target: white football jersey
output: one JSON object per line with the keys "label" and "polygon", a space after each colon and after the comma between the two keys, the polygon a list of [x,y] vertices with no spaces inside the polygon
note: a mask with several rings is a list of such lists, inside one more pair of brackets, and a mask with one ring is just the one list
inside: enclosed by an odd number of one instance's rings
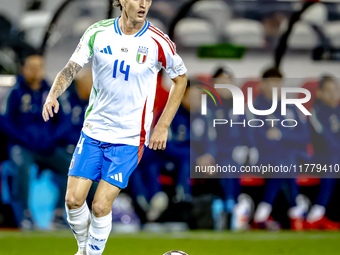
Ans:
{"label": "white football jersey", "polygon": [[124,144],[139,146],[144,144],[148,145],[150,129],[153,117],[153,110],[156,88],[157,74],[163,67],[170,78],[174,78],[187,72],[187,70],[180,56],[176,53],[175,44],[163,33],[147,21],[141,30],[133,35],[124,35],[118,25],[118,18],[101,21],[91,26],[84,34],[77,48],[70,59],[83,67],[92,58],[93,87],[91,93],[89,106],[85,114],[85,119],[83,127],[83,132],[90,137],[104,142]]}

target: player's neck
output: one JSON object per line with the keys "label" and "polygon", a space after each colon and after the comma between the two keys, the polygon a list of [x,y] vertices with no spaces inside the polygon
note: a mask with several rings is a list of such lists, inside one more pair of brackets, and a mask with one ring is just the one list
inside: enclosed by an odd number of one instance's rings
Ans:
{"label": "player's neck", "polygon": [[132,35],[136,33],[141,30],[145,23],[145,21],[140,23],[134,22],[133,20],[129,19],[127,15],[123,12],[121,17],[118,21],[118,24],[122,32],[126,35]]}

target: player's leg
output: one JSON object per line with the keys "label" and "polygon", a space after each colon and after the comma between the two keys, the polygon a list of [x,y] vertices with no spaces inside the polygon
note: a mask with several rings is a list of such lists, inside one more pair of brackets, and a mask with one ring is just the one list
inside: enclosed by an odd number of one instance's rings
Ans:
{"label": "player's leg", "polygon": [[86,202],[86,198],[92,184],[92,180],[87,179],[82,177],[73,176],[69,176],[68,179],[66,195],[65,202],[66,200],[66,206],[67,220],[71,228],[78,243],[78,252],[77,254],[81,255],[85,254],[87,240],[88,238],[88,230],[90,223],[91,219],[91,215],[88,206]]}
{"label": "player's leg", "polygon": [[162,185],[158,182],[158,178],[161,166],[161,160],[159,160],[159,156],[156,151],[152,150],[146,150],[143,155],[143,161],[139,164],[137,168],[132,174],[129,180],[130,184],[131,193],[135,198],[140,207],[147,213],[149,211],[150,207],[149,203],[151,199],[154,195],[162,190]]}
{"label": "player's leg", "polygon": [[113,201],[118,195],[121,189],[123,189],[127,187],[130,176],[137,166],[140,160],[144,150],[144,146],[135,146],[120,144],[101,143],[101,148],[104,153],[101,171],[101,179],[96,192],[92,206],[93,211],[89,233],[88,244],[86,247],[87,255],[99,255],[103,253],[107,239],[110,233],[112,224],[112,217],[111,210]]}
{"label": "player's leg", "polygon": [[311,229],[315,229],[332,230],[339,231],[340,223],[332,221],[326,217],[326,209],[329,202],[333,193],[335,186],[337,182],[337,179],[326,178],[328,179],[321,179],[320,187],[318,196],[316,202],[312,207],[308,214],[307,219],[307,227]]}
{"label": "player's leg", "polygon": [[87,249],[87,255],[99,255],[103,253],[107,240],[111,231],[112,223],[112,215],[111,210],[113,202],[118,195],[121,189],[103,180],[101,180],[96,191],[94,199],[92,205],[92,212],[91,223],[89,229],[89,235]]}
{"label": "player's leg", "polygon": [[182,150],[186,152],[182,157],[178,157],[176,161],[177,161],[178,169],[178,175],[177,180],[176,193],[177,201],[180,201],[191,202],[192,192],[191,188],[190,169],[190,148],[185,148],[188,150]]}
{"label": "player's leg", "polygon": [[299,198],[298,200],[299,191],[299,187],[297,184],[295,179],[283,179],[283,190],[290,208],[287,213],[290,220],[291,229],[299,231],[303,230],[304,226],[303,222],[304,220],[304,212],[305,214],[307,207],[306,209],[303,202],[302,204]]}
{"label": "player's leg", "polygon": [[42,166],[47,168],[51,170],[55,173],[54,180],[58,186],[59,192],[59,197],[54,214],[54,218],[52,222],[54,229],[64,229],[68,225],[64,219],[65,211],[65,199],[67,187],[67,176],[72,155],[68,152],[67,152],[66,148],[61,147],[57,147],[52,155],[49,156],[37,155],[37,162]]}
{"label": "player's leg", "polygon": [[9,156],[14,165],[16,169],[16,174],[14,184],[15,188],[13,190],[13,202],[18,204],[23,209],[16,215],[17,220],[19,220],[21,228],[27,230],[34,230],[34,223],[30,212],[28,208],[28,199],[29,183],[29,179],[30,167],[35,161],[34,153],[33,153],[19,145],[15,145],[9,148]]}
{"label": "player's leg", "polygon": [[153,221],[157,220],[160,216],[168,207],[169,198],[162,188],[162,184],[158,180],[160,173],[162,165],[165,161],[161,154],[157,151],[151,150],[146,150],[143,156],[144,163],[143,170],[144,177],[147,189],[149,193],[147,198],[150,206],[148,211],[146,215],[148,221]]}
{"label": "player's leg", "polygon": [[257,223],[261,223],[267,221],[272,211],[272,206],[278,194],[281,189],[282,179],[276,179],[275,178],[267,180],[266,185],[264,197],[263,201],[259,204],[256,210],[254,218],[254,222]]}
{"label": "player's leg", "polygon": [[72,159],[69,170],[69,174],[66,196],[66,209],[68,222],[77,240],[79,249],[77,254],[81,255],[86,254],[86,245],[88,237],[88,230],[91,219],[91,215],[88,207],[85,201],[92,184],[92,181],[99,181],[100,171],[102,166],[103,154],[99,146],[101,142],[91,138],[82,133]]}

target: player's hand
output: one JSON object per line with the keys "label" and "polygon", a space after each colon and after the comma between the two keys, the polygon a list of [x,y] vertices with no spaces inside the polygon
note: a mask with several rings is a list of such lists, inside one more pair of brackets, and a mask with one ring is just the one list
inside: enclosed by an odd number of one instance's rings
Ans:
{"label": "player's hand", "polygon": [[48,96],[45,103],[43,107],[43,110],[42,115],[45,122],[47,122],[51,116],[51,119],[54,115],[53,113],[53,109],[54,107],[54,112],[55,114],[58,113],[59,107],[59,103],[55,97],[49,96]]}
{"label": "player's hand", "polygon": [[281,140],[282,136],[282,132],[277,128],[271,128],[267,131],[266,135],[269,140],[277,140],[277,141]]}
{"label": "player's hand", "polygon": [[149,149],[153,149],[155,150],[160,149],[158,150],[163,150],[166,148],[166,144],[168,135],[168,128],[156,125],[152,134],[149,144]]}
{"label": "player's hand", "polygon": [[204,166],[206,167],[216,165],[214,157],[211,154],[207,153],[201,156],[196,159],[196,164],[199,166]]}

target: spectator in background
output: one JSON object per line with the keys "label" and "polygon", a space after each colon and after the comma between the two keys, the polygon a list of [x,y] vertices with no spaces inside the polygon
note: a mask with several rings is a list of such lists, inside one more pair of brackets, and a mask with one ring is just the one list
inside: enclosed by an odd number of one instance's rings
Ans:
{"label": "spectator in background", "polygon": [[[234,166],[238,169],[245,164],[248,153],[248,148],[246,145],[245,132],[246,128],[241,125],[235,125],[231,127],[228,125],[217,125],[215,129],[216,135],[213,143],[215,148],[214,157],[218,165],[223,166]],[[238,197],[241,192],[241,186],[238,178],[233,178],[229,174],[218,179],[223,192],[223,201],[219,198],[214,199],[212,205],[212,214],[215,221],[215,229],[221,229],[222,227],[217,219],[226,212],[226,214],[232,214]],[[235,122],[241,122],[241,116],[237,115],[233,115],[233,99],[230,89],[216,89],[216,90],[222,101],[222,107],[218,108],[213,104],[212,100],[209,100],[209,109],[213,111],[213,119],[224,119],[231,120]],[[233,80],[234,76],[232,70],[228,67],[222,67],[217,69],[213,76],[212,85],[217,84],[233,84]],[[231,229],[237,228],[241,228],[241,224],[236,222],[239,219],[245,219],[244,215],[238,217],[234,215]]]}
{"label": "spectator in background", "polygon": [[162,189],[162,185],[159,180],[159,176],[165,160],[164,159],[161,154],[157,151],[145,149],[143,156],[143,160],[139,164],[135,171],[133,173],[130,178],[130,184],[131,193],[140,207],[146,215],[146,221],[154,221],[158,219],[161,215],[168,207],[169,199],[166,193]]}
{"label": "spectator in background", "polygon": [[[178,170],[177,179],[176,194],[175,201],[179,202],[183,201],[190,202],[191,200],[190,167],[190,83],[189,81],[182,102],[175,116],[169,129],[168,141],[165,153],[159,153],[156,151],[150,150],[146,150],[143,156],[144,160],[140,164],[132,175],[131,178],[132,185],[131,186],[132,192],[136,197],[137,202],[145,210],[148,222],[157,220],[162,213],[167,209],[169,201],[168,197],[162,190],[162,186],[158,179],[161,169],[165,164],[167,162],[171,162],[174,168]],[[145,156],[149,160],[145,160]]]}
{"label": "spectator in background", "polygon": [[[254,108],[258,110],[266,110],[271,108],[273,99],[273,88],[278,88],[278,103],[275,112],[268,116],[255,116],[249,112],[247,114],[247,119],[261,119],[264,123],[264,127],[252,128],[248,128],[250,147],[256,147],[259,152],[259,160],[257,164],[277,166],[288,166],[297,164],[297,158],[298,154],[296,149],[306,145],[309,141],[309,131],[306,118],[295,106],[287,105],[287,114],[281,117],[281,112],[280,93],[282,85],[282,74],[276,69],[272,68],[264,72],[260,86],[260,95],[255,99]],[[286,184],[289,188],[285,194],[287,198],[290,208],[288,212],[292,230],[303,230],[303,215],[307,210],[303,205],[295,203],[298,195],[298,187],[294,178],[289,179],[285,179],[285,174],[276,173],[276,178],[266,180],[266,187],[263,201],[259,204],[255,213],[254,220],[255,226],[261,228],[269,228],[276,225],[270,219],[273,204],[280,190]],[[283,119],[293,119],[297,121],[298,125],[294,127],[284,127],[280,124]],[[277,119],[281,121],[265,121],[265,119]]]}
{"label": "spectator in background", "polygon": [[[131,190],[138,203],[146,213],[148,221],[155,221],[167,209],[169,200],[168,196],[162,191],[162,186],[158,179],[161,168],[168,162],[172,162],[173,168],[177,171],[176,194],[173,200],[177,203],[182,202],[191,202],[192,193],[191,192],[190,167],[190,160],[197,159],[196,165],[211,165],[213,158],[205,149],[203,145],[207,145],[207,126],[206,119],[200,115],[200,99],[201,91],[194,86],[190,86],[190,81],[189,81],[181,104],[169,129],[168,142],[165,153],[158,154],[157,151],[146,150],[143,156],[150,160],[143,160],[131,177]],[[190,137],[192,142],[198,146],[190,145]],[[193,125],[191,130],[190,128],[191,123]]]}
{"label": "spectator in background", "polygon": [[[16,87],[11,93],[8,99],[8,106],[5,118],[6,125],[2,125],[4,131],[8,137],[8,153],[11,160],[14,164],[17,171],[16,178],[17,187],[14,189],[13,200],[21,205],[22,209],[22,213],[18,218],[21,228],[26,229],[34,229],[34,223],[28,207],[29,175],[31,164],[36,163],[41,169],[48,168],[58,174],[65,176],[65,183],[71,155],[62,148],[56,147],[58,140],[63,137],[69,128],[61,123],[66,120],[66,116],[62,110],[52,122],[45,123],[42,117],[42,108],[49,90],[49,86],[44,79],[45,74],[44,69],[45,62],[43,57],[39,55],[31,55],[25,60],[22,71],[22,76],[18,75]],[[61,186],[58,207],[60,211],[64,212],[64,205],[65,189]]]}
{"label": "spectator in background", "polygon": [[[311,136],[314,152],[313,163],[322,165],[333,166],[340,163],[340,157],[339,153],[340,149],[340,111],[339,102],[340,98],[339,91],[339,86],[337,82],[333,77],[326,76],[321,79],[317,93],[317,98],[315,102],[314,109],[311,110],[312,116],[310,116]],[[321,179],[319,194],[316,201],[307,216],[307,228],[312,229],[334,230],[338,231],[340,226],[339,222],[334,222],[328,219],[325,215],[327,206],[333,192],[337,179],[327,178]]]}
{"label": "spectator in background", "polygon": [[174,163],[178,173],[177,175],[176,196],[176,202],[191,202],[191,192],[190,169],[190,109],[190,96],[192,88],[190,86],[190,81],[189,81],[181,104],[174,119],[170,126],[168,139],[168,143],[166,151],[166,160]]}

